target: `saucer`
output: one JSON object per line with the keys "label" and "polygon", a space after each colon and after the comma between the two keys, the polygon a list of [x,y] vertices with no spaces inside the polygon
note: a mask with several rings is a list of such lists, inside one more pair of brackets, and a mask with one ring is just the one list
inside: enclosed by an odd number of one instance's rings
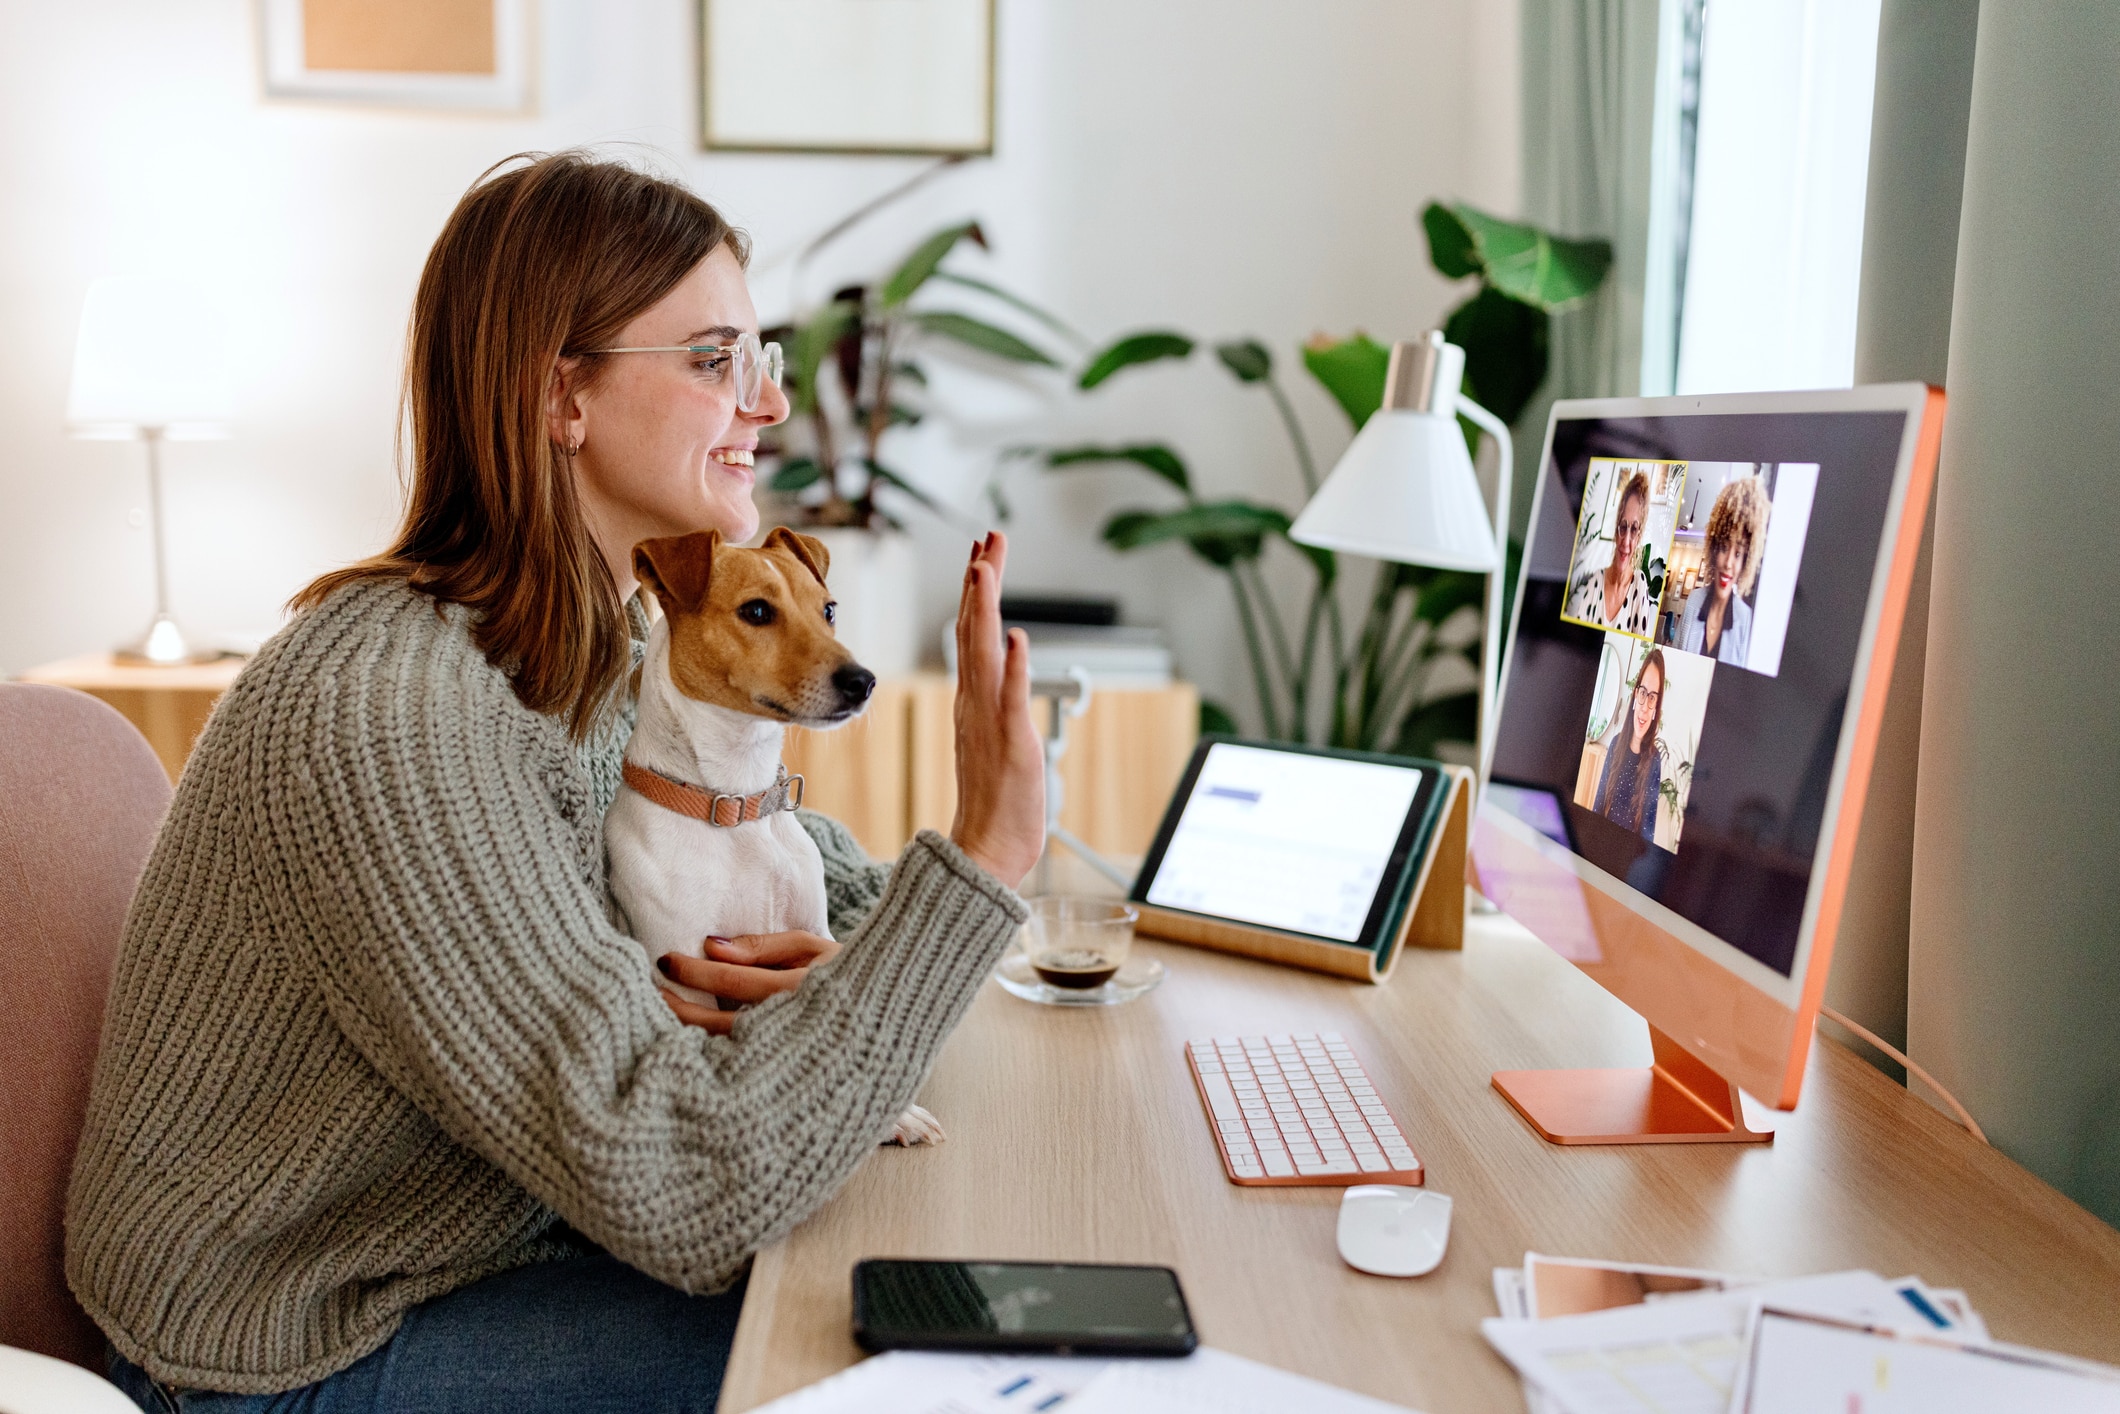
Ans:
{"label": "saucer", "polygon": [[1114,977],[1098,987],[1078,989],[1051,986],[1037,976],[1024,952],[1013,947],[996,968],[994,979],[1009,993],[1032,1002],[1061,1007],[1088,1007],[1118,1005],[1135,999],[1154,989],[1162,981],[1166,971],[1158,959],[1132,954]]}

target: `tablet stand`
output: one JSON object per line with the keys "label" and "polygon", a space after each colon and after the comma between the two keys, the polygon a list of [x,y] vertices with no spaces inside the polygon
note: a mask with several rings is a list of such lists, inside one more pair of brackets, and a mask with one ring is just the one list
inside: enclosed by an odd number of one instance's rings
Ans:
{"label": "tablet stand", "polygon": [[1387,979],[1404,945],[1452,951],[1463,947],[1466,906],[1466,878],[1473,775],[1464,767],[1442,766],[1444,801],[1423,848],[1405,914],[1397,934],[1376,951],[1270,928],[1172,911],[1138,902],[1137,933],[1376,983]]}

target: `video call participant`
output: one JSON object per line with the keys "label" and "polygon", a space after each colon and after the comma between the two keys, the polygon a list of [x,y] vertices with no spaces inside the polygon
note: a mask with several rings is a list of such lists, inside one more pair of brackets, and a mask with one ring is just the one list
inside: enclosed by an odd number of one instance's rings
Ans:
{"label": "video call participant", "polygon": [[1613,534],[1614,551],[1609,566],[1584,570],[1571,585],[1565,616],[1645,638],[1652,634],[1656,607],[1645,574],[1636,562],[1650,505],[1648,475],[1637,470],[1627,479],[1620,494]]}
{"label": "video call participant", "polygon": [[1637,677],[1628,716],[1623,719],[1609,746],[1592,808],[1653,844],[1661,782],[1661,764],[1656,742],[1660,731],[1666,673],[1661,649],[1651,649]]}
{"label": "video call participant", "polygon": [[1748,664],[1752,610],[1744,599],[1751,594],[1757,576],[1770,504],[1762,482],[1756,475],[1731,480],[1717,493],[1706,527],[1705,581],[1688,596],[1676,627],[1673,646],[1738,666]]}

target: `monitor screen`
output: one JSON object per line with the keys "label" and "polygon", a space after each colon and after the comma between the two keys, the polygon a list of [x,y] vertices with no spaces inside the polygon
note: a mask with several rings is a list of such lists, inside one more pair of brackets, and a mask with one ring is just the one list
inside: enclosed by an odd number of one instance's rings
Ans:
{"label": "monitor screen", "polygon": [[1758,964],[1766,981],[1793,979],[1818,848],[1908,420],[1904,411],[1807,412],[1556,418],[1528,539],[1494,749],[1492,802],[1507,816],[1668,913]]}
{"label": "monitor screen", "polygon": [[1330,757],[1226,742],[1210,745],[1144,897],[1149,904],[1351,943],[1361,938],[1425,774],[1420,768]]}

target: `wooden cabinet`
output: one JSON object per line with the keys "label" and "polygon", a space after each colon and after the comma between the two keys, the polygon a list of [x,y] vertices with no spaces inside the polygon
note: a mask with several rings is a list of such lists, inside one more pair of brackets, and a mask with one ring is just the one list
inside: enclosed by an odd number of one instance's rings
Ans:
{"label": "wooden cabinet", "polygon": [[[881,682],[869,711],[854,723],[829,733],[791,729],[785,758],[791,771],[804,774],[807,804],[846,823],[870,854],[893,857],[920,827],[948,831],[955,811],[953,718],[954,678],[941,674],[918,674]],[[1069,723],[1069,747],[1061,762],[1064,825],[1102,853],[1137,856],[1146,852],[1197,738],[1198,695],[1189,683],[1153,689],[1096,689],[1087,712]]]}
{"label": "wooden cabinet", "polygon": [[[868,711],[849,726],[827,733],[791,729],[785,757],[790,771],[805,776],[805,804],[843,821],[872,855],[892,858],[920,827],[948,831],[955,811],[953,718],[954,678],[935,672],[882,681]],[[1188,683],[1157,689],[1096,689],[1088,712],[1070,722],[1069,748],[1061,763],[1064,796],[1063,823],[1097,850],[1126,857],[1145,853],[1195,742],[1198,694]],[[23,680],[78,688],[107,702],[143,731],[174,782],[213,706],[243,665],[238,659],[191,667],[161,668],[115,664],[106,653],[46,665],[23,674]]]}

